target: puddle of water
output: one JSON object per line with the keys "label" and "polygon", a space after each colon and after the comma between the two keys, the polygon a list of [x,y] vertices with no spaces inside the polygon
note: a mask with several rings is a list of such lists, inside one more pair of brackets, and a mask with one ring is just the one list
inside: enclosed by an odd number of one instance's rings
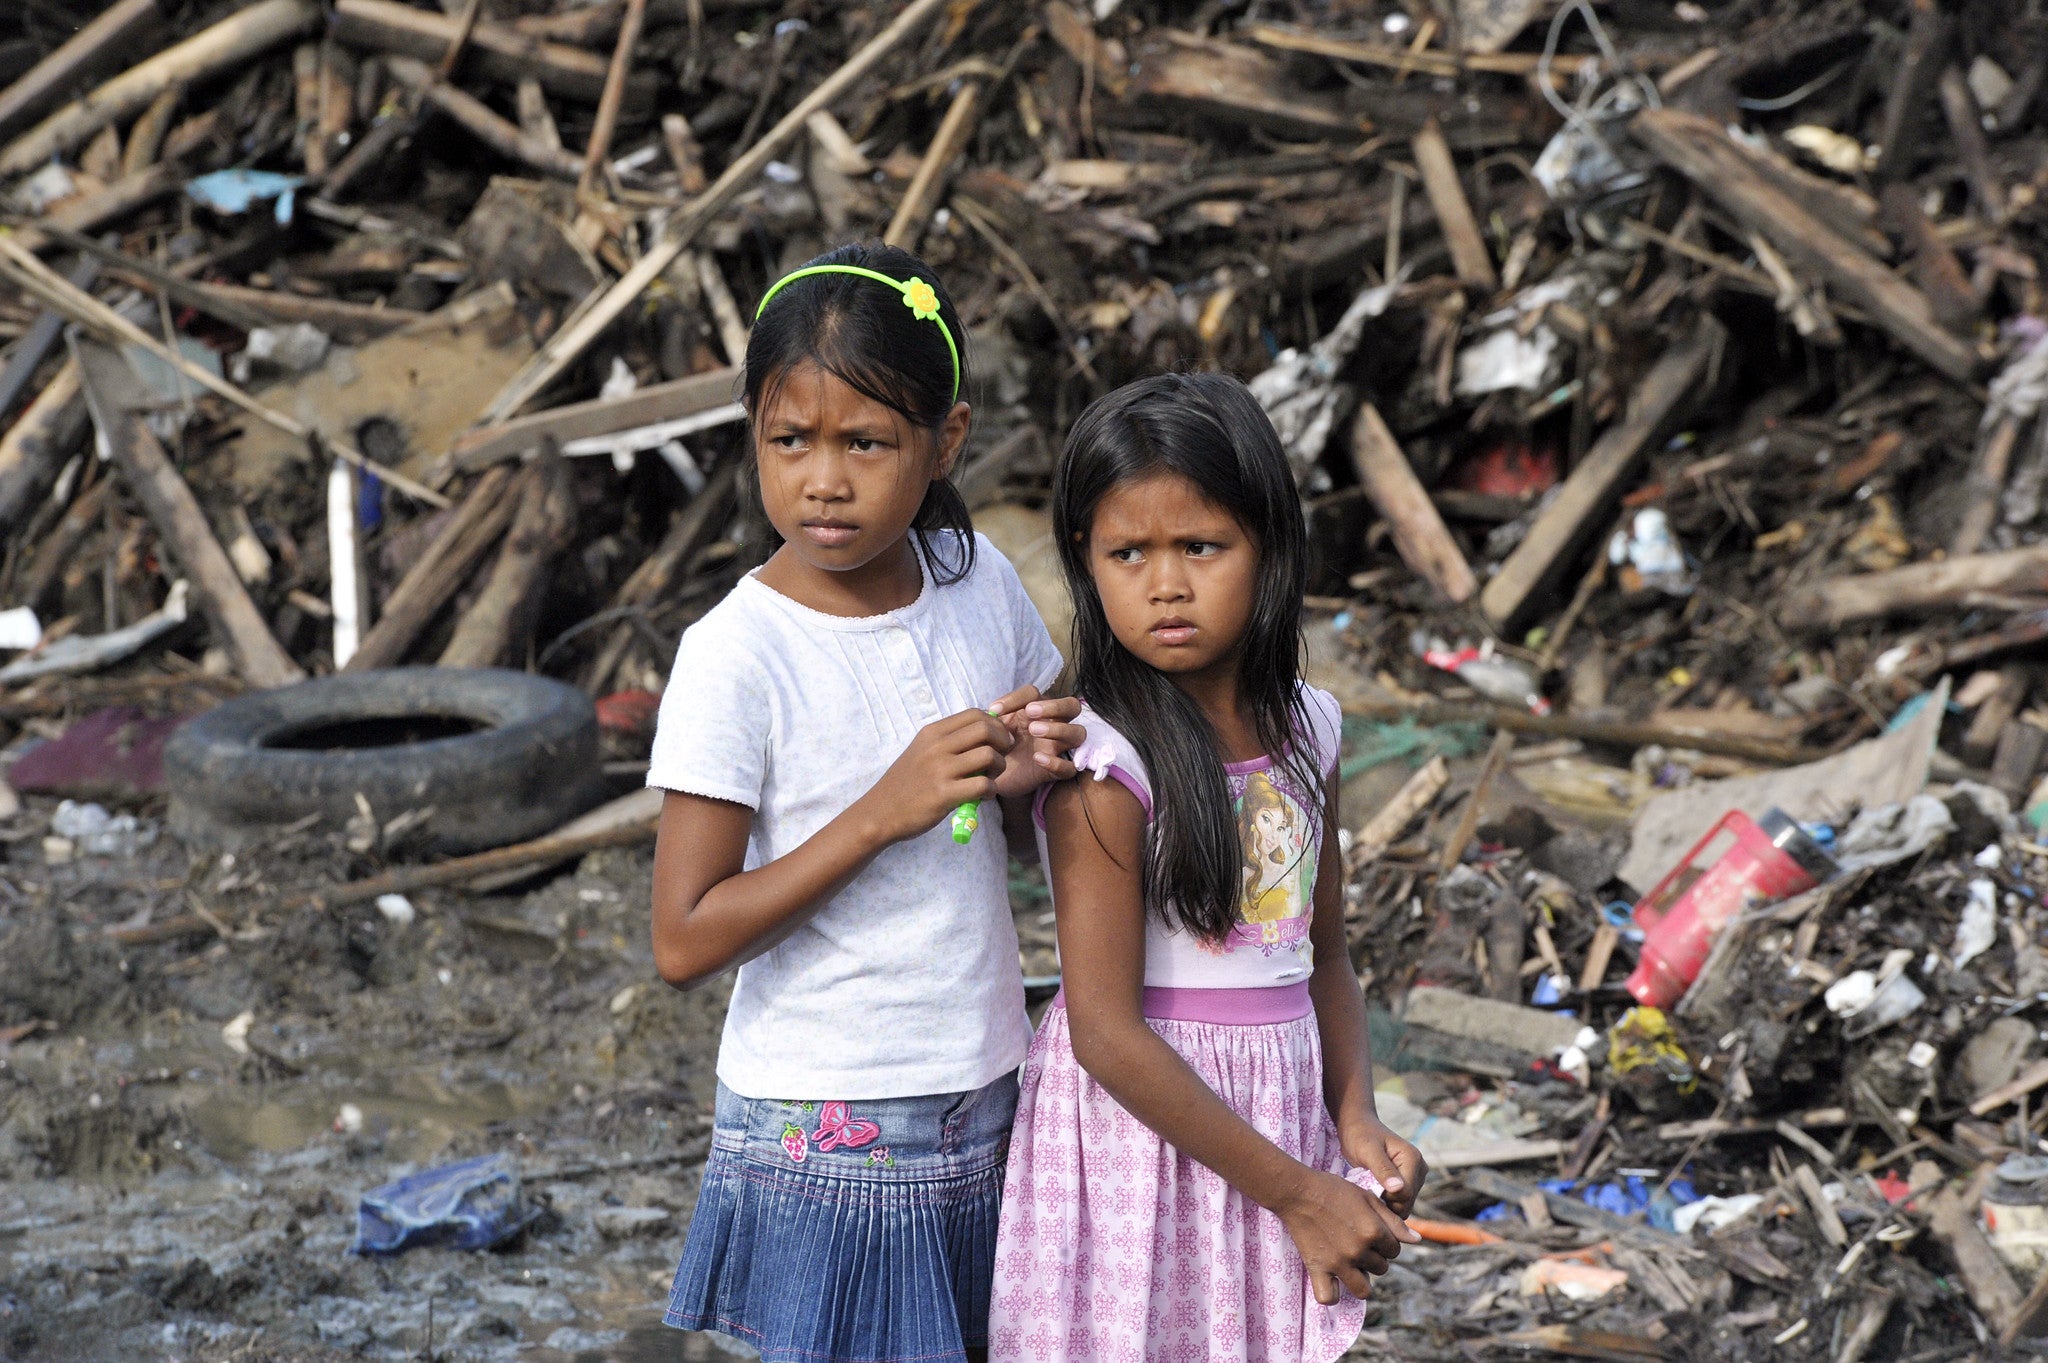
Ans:
{"label": "puddle of water", "polygon": [[229,1090],[215,1089],[188,1111],[195,1132],[212,1154],[234,1163],[256,1154],[281,1154],[299,1149],[333,1128],[343,1103],[352,1104],[362,1112],[364,1133],[384,1137],[387,1156],[403,1160],[426,1159],[460,1133],[524,1117],[551,1107],[563,1096],[557,1086],[484,1081],[453,1085],[428,1072],[399,1072],[378,1076],[378,1083]]}

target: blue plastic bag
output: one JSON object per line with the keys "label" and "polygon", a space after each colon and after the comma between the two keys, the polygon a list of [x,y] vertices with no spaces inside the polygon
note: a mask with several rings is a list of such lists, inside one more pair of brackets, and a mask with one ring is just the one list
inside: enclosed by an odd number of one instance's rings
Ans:
{"label": "blue plastic bag", "polygon": [[239,215],[249,212],[255,203],[264,200],[275,200],[274,216],[278,225],[289,225],[293,217],[295,191],[305,183],[304,177],[251,169],[231,168],[200,176],[186,183],[185,192],[193,200],[224,215]]}
{"label": "blue plastic bag", "polygon": [[517,1175],[509,1157],[495,1153],[423,1171],[363,1194],[359,1204],[358,1230],[352,1251],[361,1254],[389,1254],[417,1245],[436,1244],[461,1249],[486,1249],[512,1237],[536,1219],[540,1211],[522,1205]]}

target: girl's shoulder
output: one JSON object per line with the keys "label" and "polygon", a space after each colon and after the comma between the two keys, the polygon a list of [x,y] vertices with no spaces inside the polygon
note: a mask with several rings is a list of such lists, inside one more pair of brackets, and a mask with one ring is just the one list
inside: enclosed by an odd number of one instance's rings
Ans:
{"label": "girl's shoulder", "polygon": [[1340,754],[1342,723],[1342,711],[1339,703],[1331,692],[1317,687],[1304,680],[1297,683],[1297,692],[1306,739],[1315,755],[1318,768],[1328,773],[1336,768]]}
{"label": "girl's shoulder", "polygon": [[[1125,787],[1139,802],[1149,820],[1153,813],[1153,795],[1145,765],[1132,741],[1085,702],[1075,722],[1085,730],[1086,740],[1072,753],[1077,772],[1075,780],[1113,781]],[[1040,791],[1039,803],[1041,810],[1044,797],[1053,787],[1046,787]]]}

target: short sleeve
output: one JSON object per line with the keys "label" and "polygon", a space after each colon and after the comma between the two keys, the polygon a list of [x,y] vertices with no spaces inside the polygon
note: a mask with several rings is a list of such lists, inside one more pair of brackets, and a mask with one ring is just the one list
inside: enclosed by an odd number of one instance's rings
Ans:
{"label": "short sleeve", "polygon": [[1057,679],[1064,666],[1064,660],[1051,638],[1043,619],[1026,591],[1014,566],[986,537],[981,537],[976,552],[986,556],[1001,586],[1016,646],[1015,686],[1031,685],[1043,692]]}
{"label": "short sleeve", "polygon": [[1342,709],[1332,694],[1324,690],[1304,685],[1303,690],[1310,740],[1317,757],[1318,768],[1327,779],[1337,773],[1341,751]]}
{"label": "short sleeve", "polygon": [[728,801],[758,810],[766,777],[771,710],[767,674],[729,619],[713,614],[684,632],[662,700],[646,778],[650,787]]}

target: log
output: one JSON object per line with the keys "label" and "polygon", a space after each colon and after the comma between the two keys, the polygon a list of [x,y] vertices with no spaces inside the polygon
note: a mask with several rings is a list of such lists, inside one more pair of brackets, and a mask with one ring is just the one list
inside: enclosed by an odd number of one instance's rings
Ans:
{"label": "log", "polygon": [[629,0],[599,102],[580,172],[579,189],[587,194],[597,188],[599,171],[608,156],[636,44],[640,37],[647,0]]}
{"label": "log", "polygon": [[1845,575],[1787,592],[1779,609],[1779,620],[1789,629],[1825,629],[1857,621],[1964,606],[2009,602],[2014,597],[2048,595],[2048,545],[2008,551],[1968,555],[1872,573]]}
{"label": "log", "polygon": [[[255,687],[270,688],[304,680],[306,675],[273,636],[211,528],[198,501],[140,415],[123,407],[110,420],[117,429],[104,431],[121,474],[192,586],[216,640],[229,652],[238,675]],[[79,342],[78,352],[87,383],[100,365],[117,374],[127,370],[127,362],[116,352],[90,342]]]}
{"label": "log", "polygon": [[537,607],[536,592],[545,587],[550,562],[572,544],[576,521],[575,497],[564,460],[554,452],[545,450],[541,459],[527,469],[518,510],[482,593],[463,615],[436,665],[443,667],[493,667],[505,662],[508,654],[517,653],[522,634],[530,633]]}
{"label": "log", "polygon": [[1671,346],[1650,371],[1631,398],[1625,417],[1608,428],[1585,454],[1521,542],[1480,594],[1481,609],[1497,628],[1506,630],[1522,619],[1575,556],[1595,529],[1605,525],[1626,483],[1634,475],[1650,445],[1696,393],[1716,359],[1727,332],[1712,316],[1703,315],[1688,336]]}
{"label": "log", "polygon": [[582,161],[558,145],[550,147],[543,139],[530,135],[466,92],[440,79],[425,63],[409,57],[391,56],[384,63],[391,76],[427,103],[442,112],[496,152],[559,179],[575,183],[582,174]]}
{"label": "log", "polygon": [[515,475],[512,469],[501,467],[486,471],[424,554],[403,577],[384,604],[382,616],[360,642],[345,671],[397,665],[505,529],[517,508],[518,498],[510,491]]}
{"label": "log", "polygon": [[356,71],[354,59],[333,42],[321,43],[318,73],[318,98],[314,123],[307,140],[304,159],[308,175],[316,179],[323,179],[330,169],[343,138],[353,127]]}
{"label": "log", "polygon": [[1972,349],[1936,322],[1928,297],[1833,231],[1760,174],[1726,134],[1708,120],[1673,109],[1651,109],[1637,114],[1629,124],[1634,137],[1662,160],[1692,180],[1745,225],[1767,236],[1800,272],[1823,279],[1864,310],[1902,344],[1950,379],[1968,380],[1977,363]]}
{"label": "log", "polygon": [[1471,209],[1448,144],[1437,121],[1432,116],[1411,143],[1415,163],[1453,259],[1454,269],[1461,283],[1491,293],[1500,286],[1484,238]]}
{"label": "log", "polygon": [[1411,465],[1373,404],[1362,404],[1352,430],[1352,462],[1368,498],[1391,528],[1397,551],[1404,562],[1452,604],[1462,604],[1478,590],[1478,583],[1456,541],[1452,538],[1436,506],[1416,476]]}
{"label": "log", "polygon": [[883,236],[886,243],[915,253],[941,192],[944,178],[975,132],[981,107],[982,81],[966,79],[955,94]]}
{"label": "log", "polygon": [[2015,1078],[1976,1097],[1968,1106],[1972,1116],[1981,1117],[2038,1090],[2048,1083],[2048,1059],[2035,1062]]}
{"label": "log", "polygon": [[[602,98],[608,72],[607,60],[580,48],[541,40],[500,24],[480,20],[466,39],[467,70],[512,87],[523,77],[532,76],[551,92],[594,104]],[[336,0],[331,35],[345,44],[431,63],[439,63],[461,35],[460,19],[384,0]]]}
{"label": "log", "polygon": [[230,71],[272,47],[315,29],[322,18],[318,0],[261,0],[104,83],[88,95],[65,106],[0,151],[0,179],[30,173],[46,161],[75,149],[101,130],[143,112],[164,90],[196,82]]}
{"label": "log", "polygon": [[86,429],[88,417],[76,361],[66,360],[14,424],[0,438],[0,531],[9,534],[35,511],[66,455],[77,446]]}
{"label": "log", "polygon": [[[1474,53],[1434,50],[1416,51],[1410,48],[1332,37],[1309,31],[1270,24],[1255,24],[1245,34],[1254,43],[1277,50],[1318,55],[1344,61],[1374,65],[1420,75],[1456,77],[1467,71],[1532,76],[1539,70],[1540,53]],[[1549,60],[1553,73],[1565,77],[1575,76],[1592,58],[1583,55],[1557,53]]]}
{"label": "log", "polygon": [[867,78],[876,67],[952,1],[948,0],[914,0],[887,26],[801,100],[753,146],[733,160],[707,191],[691,200],[631,269],[608,289],[592,295],[491,402],[479,424],[500,424],[517,414],[561,373],[663,274],[715,214],[755,180],[775,157],[804,129],[806,120]]}
{"label": "log", "polygon": [[0,93],[0,133],[11,129],[50,106],[85,79],[105,69],[112,60],[161,27],[162,15],[156,0],[118,0]]}

